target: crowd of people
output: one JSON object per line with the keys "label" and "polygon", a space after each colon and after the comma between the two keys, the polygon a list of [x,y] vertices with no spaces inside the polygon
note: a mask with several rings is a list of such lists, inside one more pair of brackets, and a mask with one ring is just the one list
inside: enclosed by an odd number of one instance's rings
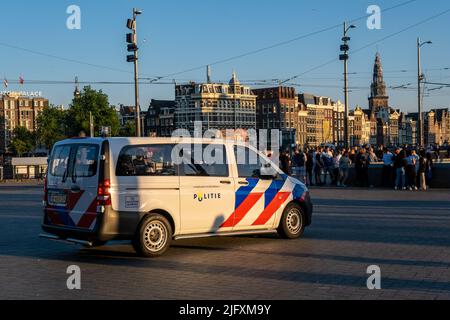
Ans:
{"label": "crowd of people", "polygon": [[[280,152],[280,168],[287,174],[297,178],[309,186],[321,186],[332,185],[345,188],[350,184],[364,188],[369,187],[369,166],[374,163],[383,163],[382,182],[383,187],[397,190],[428,191],[432,175],[433,162],[436,156],[432,149],[416,149],[408,147],[389,149],[381,146],[376,148],[370,147],[354,147],[349,149],[327,146],[307,149],[295,149],[291,157],[290,151]],[[350,178],[350,170],[353,166],[356,171]]]}

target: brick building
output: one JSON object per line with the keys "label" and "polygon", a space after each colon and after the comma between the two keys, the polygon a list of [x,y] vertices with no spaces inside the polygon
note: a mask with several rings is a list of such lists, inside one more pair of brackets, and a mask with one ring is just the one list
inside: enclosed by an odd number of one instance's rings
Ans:
{"label": "brick building", "polygon": [[43,110],[43,109],[49,105],[49,100],[34,94],[30,96],[20,92],[9,92],[0,95],[0,152],[4,153],[8,151],[8,147],[12,141],[14,129],[18,127],[23,127],[32,132],[36,131],[37,127],[37,117]]}

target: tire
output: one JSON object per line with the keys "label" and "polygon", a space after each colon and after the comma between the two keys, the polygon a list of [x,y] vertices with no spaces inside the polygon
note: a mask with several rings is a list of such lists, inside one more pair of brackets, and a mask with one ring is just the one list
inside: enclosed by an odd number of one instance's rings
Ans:
{"label": "tire", "polygon": [[170,223],[164,216],[157,214],[151,214],[145,217],[144,217],[140,224],[133,240],[132,245],[138,255],[151,258],[158,257],[164,254],[170,246],[172,238],[172,229]]}
{"label": "tire", "polygon": [[303,210],[299,205],[295,203],[290,203],[285,209],[281,218],[280,224],[277,230],[280,236],[285,239],[298,239],[302,237],[304,233],[306,220],[306,216]]}

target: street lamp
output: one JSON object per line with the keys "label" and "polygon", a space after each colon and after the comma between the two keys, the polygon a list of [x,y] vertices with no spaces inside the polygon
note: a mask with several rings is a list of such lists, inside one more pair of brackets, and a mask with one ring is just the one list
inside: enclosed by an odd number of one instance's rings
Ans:
{"label": "street lamp", "polygon": [[418,70],[418,129],[417,146],[420,147],[424,145],[424,135],[423,116],[421,90],[421,83],[424,79],[424,76],[422,72],[421,61],[421,47],[427,44],[432,44],[432,42],[430,41],[421,42],[420,38],[418,38],[417,41],[417,48]]}
{"label": "street lamp", "polygon": [[346,21],[344,23],[344,33],[342,39],[343,43],[340,48],[341,52],[339,59],[344,62],[344,82],[345,104],[345,108],[344,131],[344,140],[345,140],[344,144],[347,149],[350,145],[349,136],[348,120],[349,114],[349,109],[348,86],[348,61],[349,57],[348,52],[350,48],[349,47],[348,42],[352,39],[347,36],[350,29],[357,28],[353,25],[348,26]]}
{"label": "street lamp", "polygon": [[127,28],[133,31],[127,34],[126,39],[128,44],[127,49],[128,52],[133,52],[133,54],[127,56],[127,62],[134,62],[134,72],[135,94],[135,110],[136,132],[136,136],[141,138],[141,124],[139,96],[138,65],[138,58],[137,35],[137,31],[136,20],[137,16],[142,14],[141,10],[133,8],[133,19],[127,19]]}

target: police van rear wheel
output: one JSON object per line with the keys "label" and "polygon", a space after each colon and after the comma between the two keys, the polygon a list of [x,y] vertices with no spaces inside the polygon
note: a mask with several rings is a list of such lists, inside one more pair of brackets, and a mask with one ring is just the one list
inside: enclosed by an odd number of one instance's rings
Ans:
{"label": "police van rear wheel", "polygon": [[170,246],[172,235],[171,225],[166,218],[158,214],[151,214],[143,219],[132,243],[135,250],[139,255],[146,257],[157,257],[164,254]]}
{"label": "police van rear wheel", "polygon": [[292,203],[285,208],[282,216],[279,227],[277,231],[282,238],[289,239],[296,239],[300,238],[303,234],[305,229],[305,215],[303,210],[298,204]]}

